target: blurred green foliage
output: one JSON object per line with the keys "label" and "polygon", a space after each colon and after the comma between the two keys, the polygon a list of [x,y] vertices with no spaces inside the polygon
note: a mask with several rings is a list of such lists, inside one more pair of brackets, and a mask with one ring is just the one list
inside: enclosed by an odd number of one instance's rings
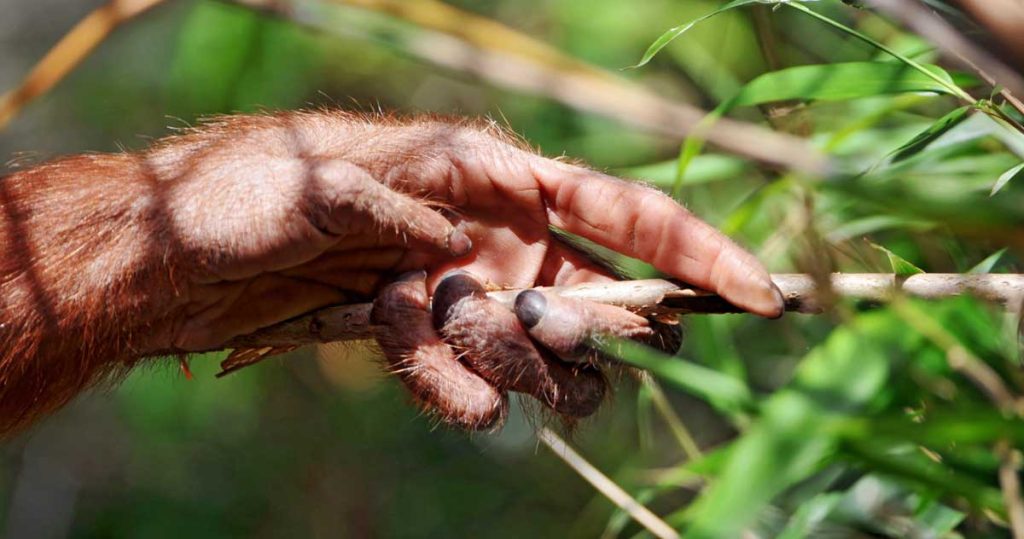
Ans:
{"label": "blurred green foliage", "polygon": [[[769,169],[686,142],[682,165],[679,146],[539,98],[517,95],[411,59],[403,47],[401,23],[376,33],[377,17],[342,9],[333,20],[341,35],[326,35],[221,2],[176,2],[124,28],[46,101],[58,117],[22,119],[76,136],[22,149],[5,140],[4,150],[106,150],[165,132],[159,126],[193,123],[200,115],[324,104],[346,108],[492,115],[551,155],[564,153],[677,193],[690,209],[753,249],[772,271],[928,272],[1013,271],[1019,269],[1024,198],[1020,177],[1024,137],[1011,126],[1016,114],[987,99],[992,92],[967,74],[931,65],[934,78],[913,67],[941,62],[930,45],[866,10],[827,0],[804,5],[836,24],[810,18],[796,8],[751,1],[678,33],[642,68],[621,72],[664,93],[727,114],[805,136],[837,160],[834,178],[808,178]],[[1009,536],[998,474],[1003,447],[1018,455],[1024,442],[1020,411],[993,400],[954,359],[985,368],[1013,396],[1024,391],[1016,320],[996,307],[958,298],[930,304],[902,300],[889,308],[843,300],[829,316],[789,315],[776,322],[744,316],[695,317],[686,322],[688,338],[679,357],[669,358],[627,343],[608,345],[628,363],[648,370],[666,389],[622,375],[613,401],[569,437],[588,459],[682,532],[694,537],[944,537]],[[0,451],[0,498],[7,530],[25,529],[33,508],[74,537],[364,537],[559,537],[630,536],[645,533],[535,441],[536,416],[518,408],[502,434],[472,436],[430,427],[395,384],[378,373],[361,347],[301,351],[219,381],[212,378],[217,355],[193,359],[193,381],[166,363],[135,373],[111,396],[92,396]],[[557,2],[495,0],[455,3],[536,35],[573,55],[614,71],[636,63],[668,26],[683,25],[726,4],[709,1],[568,0]]]}

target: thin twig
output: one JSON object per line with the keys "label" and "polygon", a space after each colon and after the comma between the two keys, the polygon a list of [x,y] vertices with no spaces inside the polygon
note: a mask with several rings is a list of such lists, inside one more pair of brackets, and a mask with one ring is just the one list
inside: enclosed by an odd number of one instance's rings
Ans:
{"label": "thin twig", "polygon": [[[687,136],[706,115],[705,111],[687,104],[670,101],[635,83],[565,54],[557,49],[490,19],[469,13],[436,0],[403,1],[391,0],[325,0],[329,2],[381,12],[411,22],[427,31],[406,43],[406,50],[424,60],[459,71],[473,74],[494,85],[547,97],[582,111],[603,115],[623,123],[666,136],[681,138]],[[0,97],[0,129],[6,126],[28,103],[49,91],[78,65],[119,25],[157,5],[164,0],[113,0],[85,17],[49,51],[17,88]],[[829,173],[828,159],[803,140],[739,121],[721,120],[704,136],[719,147],[765,163],[820,175]],[[322,2],[303,0],[224,0],[327,32],[339,32],[335,25],[328,25],[315,7]]]}
{"label": "thin twig", "polygon": [[677,539],[681,536],[665,522],[640,503],[575,451],[559,436],[545,426],[538,434],[539,439],[557,456],[567,464],[578,474],[622,510],[629,514],[634,520],[643,526],[655,536],[664,539]]}
{"label": "thin twig", "polygon": [[0,96],[0,129],[4,128],[28,103],[49,91],[88,56],[95,48],[121,24],[160,4],[164,0],[113,0],[91,12],[62,37],[35,66],[18,87]]}
{"label": "thin twig", "polygon": [[996,452],[1000,459],[999,480],[1010,523],[1010,528],[1014,539],[1024,539],[1024,505],[1019,478],[1019,471],[1021,464],[1020,453],[1012,447],[1005,441],[1000,441],[996,448]]}
{"label": "thin twig", "polygon": [[[343,31],[326,16],[322,6],[333,4],[374,11],[411,23],[416,27],[397,35],[388,32],[387,40],[412,56],[443,67],[475,76],[492,85],[549,98],[581,111],[601,115],[627,125],[679,141],[697,129],[707,112],[691,105],[670,100],[637,83],[571,56],[543,42],[498,22],[435,0],[224,0],[268,13],[335,35]],[[830,169],[827,157],[800,138],[735,120],[720,119],[701,136],[723,149],[764,163],[819,175],[828,174]],[[365,29],[350,29],[365,35]]]}
{"label": "thin twig", "polygon": [[[961,295],[972,295],[984,300],[1000,304],[1015,312],[1019,310],[1024,297],[1024,274],[919,274],[908,277],[880,274],[832,274],[829,293],[837,297],[848,297],[884,303],[899,294],[928,299],[937,299]],[[605,283],[592,283],[549,289],[565,296],[621,306],[643,314],[676,313],[736,313],[741,311],[715,294],[659,279]],[[284,347],[327,342],[356,340],[373,338],[369,318],[372,305],[365,303],[330,307],[236,338],[226,344],[224,348],[251,348]],[[771,277],[784,296],[787,312],[818,313],[827,307],[820,303],[814,278],[806,274],[776,274]],[[490,292],[490,297],[510,307],[521,289]]]}
{"label": "thin twig", "polygon": [[660,414],[686,455],[687,460],[697,460],[703,456],[698,444],[681,419],[670,404],[659,384],[649,374],[643,379],[643,383],[650,393],[653,404]]}

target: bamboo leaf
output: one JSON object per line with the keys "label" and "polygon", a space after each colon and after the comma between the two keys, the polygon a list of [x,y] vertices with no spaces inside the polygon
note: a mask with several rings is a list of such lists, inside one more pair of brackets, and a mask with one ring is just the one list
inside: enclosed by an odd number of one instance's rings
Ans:
{"label": "bamboo leaf", "polygon": [[958,125],[968,117],[971,107],[967,106],[963,106],[952,111],[942,117],[922,132],[893,152],[891,159],[894,162],[899,162],[916,154],[925,148],[932,142],[947,132],[954,127]]}
{"label": "bamboo leaf", "polygon": [[971,274],[983,274],[990,273],[993,268],[999,261],[1007,251],[1007,248],[1004,248],[987,257],[968,271]]}
{"label": "bamboo leaf", "polygon": [[993,196],[1003,189],[1009,182],[1024,174],[1024,163],[1021,163],[1003,173],[997,180],[991,189],[990,196]]}
{"label": "bamboo leaf", "polygon": [[645,52],[640,61],[630,68],[638,68],[645,65],[666,46],[671,42],[698,24],[719,14],[735,8],[755,3],[771,4],[784,2],[786,0],[734,0],[719,8],[682,25],[674,27],[668,30],[656,39]]}
{"label": "bamboo leaf", "polygon": [[602,351],[618,358],[624,362],[646,370],[676,387],[705,400],[720,410],[731,415],[737,414],[753,406],[753,397],[748,387],[738,379],[681,358],[671,357],[631,341],[618,340],[601,347]]}
{"label": "bamboo leaf", "polygon": [[902,93],[926,92],[938,94],[952,94],[950,88],[956,88],[953,77],[940,67],[933,65],[922,66],[929,74],[909,65],[897,62],[848,62],[844,63],[808,65],[789,68],[763,74],[749,82],[731,99],[722,103],[706,116],[681,146],[673,195],[678,195],[693,161],[703,148],[704,139],[703,133],[732,109],[743,106],[754,106],[772,102],[793,100],[814,101],[839,101]]}
{"label": "bamboo leaf", "polygon": [[[799,66],[763,74],[745,85],[739,94],[719,108],[723,112],[739,106],[753,106],[771,102],[788,100],[835,101],[913,92],[927,92],[939,94],[950,94],[950,89],[933,78],[905,64],[894,62],[848,62],[846,63],[822,64]],[[926,69],[939,78],[953,85],[954,78],[939,66],[925,64]]]}
{"label": "bamboo leaf", "polygon": [[889,313],[879,312],[859,317],[849,325],[835,330],[824,343],[811,351],[802,361],[791,384],[768,398],[760,408],[761,414],[742,437],[734,443],[720,474],[687,511],[691,518],[688,537],[739,537],[742,531],[777,494],[816,473],[832,459],[838,449],[840,425],[869,406],[885,388],[890,375],[890,360],[886,352],[888,346],[902,335],[900,326]]}
{"label": "bamboo leaf", "polygon": [[922,273],[926,273],[921,269],[890,250],[878,244],[868,241],[869,245],[873,248],[886,254],[894,273],[898,276],[908,276]]}

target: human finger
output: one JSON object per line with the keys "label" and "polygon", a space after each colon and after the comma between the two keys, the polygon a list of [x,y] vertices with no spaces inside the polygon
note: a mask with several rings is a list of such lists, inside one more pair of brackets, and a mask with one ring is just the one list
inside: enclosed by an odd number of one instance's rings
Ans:
{"label": "human finger", "polygon": [[716,293],[743,309],[768,317],[778,317],[783,313],[784,305],[782,295],[756,258],[709,225],[699,219],[661,192],[578,167],[538,157],[533,163],[534,172],[549,210],[549,218],[552,224],[624,254],[647,261],[663,272],[696,286]]}
{"label": "human finger", "polygon": [[564,360],[574,362],[586,361],[594,345],[604,337],[641,338],[651,337],[654,333],[647,319],[620,307],[559,296],[554,292],[530,289],[519,293],[514,304],[514,312],[531,337]]}

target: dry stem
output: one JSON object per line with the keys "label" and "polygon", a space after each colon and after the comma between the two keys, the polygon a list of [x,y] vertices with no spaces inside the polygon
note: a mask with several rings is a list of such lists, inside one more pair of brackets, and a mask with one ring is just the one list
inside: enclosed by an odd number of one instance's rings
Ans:
{"label": "dry stem", "polygon": [[[920,274],[904,278],[891,274],[832,274],[829,294],[820,294],[813,278],[805,274],[774,274],[773,279],[785,297],[787,312],[818,313],[825,308],[818,299],[832,296],[857,298],[884,303],[898,294],[928,299],[936,299],[966,294],[1006,306],[1011,311],[1018,312],[1024,299],[1024,274]],[[621,306],[643,314],[664,313],[733,313],[741,311],[714,294],[659,279],[581,285],[553,289],[562,295]],[[234,339],[226,344],[226,348],[251,348],[284,347],[324,342],[359,340],[372,337],[369,319],[371,303],[329,307]],[[510,306],[520,290],[506,290],[489,293],[492,298]]]}

